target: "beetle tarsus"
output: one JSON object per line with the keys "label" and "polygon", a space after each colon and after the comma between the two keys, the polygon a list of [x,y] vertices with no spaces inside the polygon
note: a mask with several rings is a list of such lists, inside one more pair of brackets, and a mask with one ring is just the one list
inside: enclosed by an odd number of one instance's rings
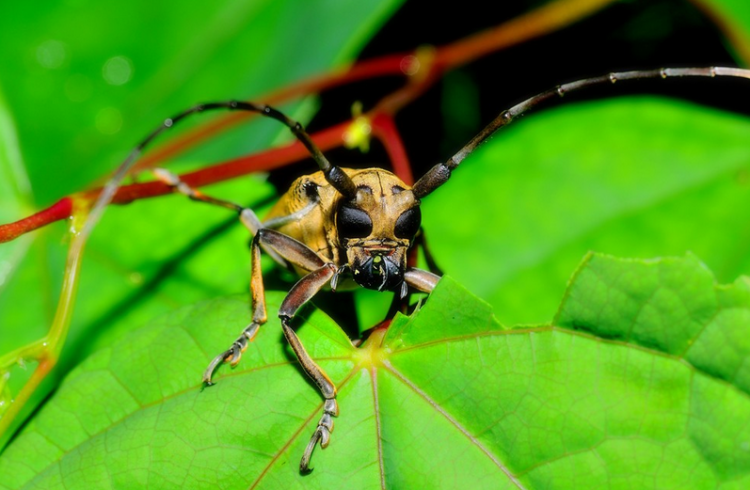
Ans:
{"label": "beetle tarsus", "polygon": [[309,465],[312,454],[317,444],[321,437],[321,433],[319,429],[316,429],[303,454],[302,458],[300,462],[300,474],[305,475],[309,474],[314,470]]}
{"label": "beetle tarsus", "polygon": [[326,399],[324,404],[323,413],[313,434],[305,450],[300,462],[300,472],[304,475],[311,473],[313,469],[309,465],[313,452],[319,441],[321,449],[325,449],[329,444],[330,440],[330,435],[334,428],[334,424],[332,417],[338,416],[338,406],[335,399]]}
{"label": "beetle tarsus", "polygon": [[233,369],[239,362],[241,358],[243,350],[243,347],[239,341],[235,341],[229,351],[231,354],[225,358],[225,362],[228,362]]}
{"label": "beetle tarsus", "polygon": [[234,368],[239,362],[243,353],[246,349],[249,342],[253,340],[260,326],[258,322],[253,322],[246,327],[228,350],[217,356],[210,362],[203,375],[203,382],[205,386],[211,386],[214,384],[212,380],[213,375],[220,365],[227,362]]}

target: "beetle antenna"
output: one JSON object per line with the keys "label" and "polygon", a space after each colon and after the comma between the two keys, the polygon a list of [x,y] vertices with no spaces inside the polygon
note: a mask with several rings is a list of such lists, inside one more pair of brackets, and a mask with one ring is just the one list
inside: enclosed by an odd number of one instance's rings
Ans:
{"label": "beetle antenna", "polygon": [[750,70],[730,67],[693,67],[689,68],[667,68],[621,72],[614,72],[601,76],[578,80],[563,84],[529,98],[502,112],[479,133],[453,156],[444,163],[440,163],[432,168],[416,182],[412,189],[417,198],[421,198],[431,193],[448,180],[453,170],[470,154],[480,145],[491,137],[495,132],[511,123],[519,116],[541,104],[561,98],[569,93],[600,85],[611,84],[622,81],[653,79],[661,79],[687,77],[726,77],[750,79]]}
{"label": "beetle antenna", "polygon": [[353,198],[356,193],[356,187],[348,176],[338,167],[331,164],[304,129],[302,125],[271,106],[242,101],[231,100],[227,101],[207,103],[198,105],[164,121],[160,127],[153,132],[137,146],[134,152],[139,152],[159,134],[191,114],[212,110],[223,109],[255,112],[278,121],[287,126],[294,136],[303,144],[317,164],[328,182],[342,194],[346,197]]}
{"label": "beetle antenna", "polygon": [[267,105],[258,105],[248,102],[239,102],[233,101],[231,109],[239,110],[256,111],[265,116],[270,117],[286,125],[295,136],[307,149],[320,168],[328,182],[338,191],[347,198],[354,198],[356,194],[356,187],[347,174],[339,167],[331,164],[304,129],[300,123],[291,119],[279,111]]}
{"label": "beetle antenna", "polygon": [[81,231],[84,237],[90,233],[122,182],[147,145],[153,141],[156,137],[190,115],[212,110],[223,109],[256,112],[264,116],[272,118],[287,126],[294,135],[306,148],[320,168],[328,182],[345,197],[352,198],[356,195],[356,187],[347,174],[338,167],[331,164],[304,129],[300,123],[291,119],[279,111],[267,105],[233,100],[199,104],[165,120],[132,150],[120,165],[104,187],[95,202]]}

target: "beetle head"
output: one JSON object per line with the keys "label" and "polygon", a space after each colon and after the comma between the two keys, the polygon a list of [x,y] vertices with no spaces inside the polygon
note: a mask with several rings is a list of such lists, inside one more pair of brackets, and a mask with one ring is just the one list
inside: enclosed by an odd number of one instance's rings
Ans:
{"label": "beetle head", "polygon": [[356,174],[353,179],[358,188],[354,199],[343,199],[339,202],[336,214],[336,226],[340,245],[346,250],[347,260],[355,281],[360,285],[369,289],[383,290],[396,290],[403,282],[406,265],[407,253],[421,224],[420,202],[415,197],[410,188],[394,175],[382,170],[372,170]]}

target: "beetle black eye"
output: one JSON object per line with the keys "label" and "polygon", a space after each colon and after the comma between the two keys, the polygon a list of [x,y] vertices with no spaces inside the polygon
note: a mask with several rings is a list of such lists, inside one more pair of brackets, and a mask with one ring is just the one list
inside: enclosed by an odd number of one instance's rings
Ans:
{"label": "beetle black eye", "polygon": [[372,220],[366,212],[360,209],[344,205],[340,207],[335,220],[340,238],[364,238],[371,234],[373,226]]}
{"label": "beetle black eye", "polygon": [[414,207],[402,213],[397,220],[395,226],[395,237],[403,239],[413,239],[420,227],[421,223],[421,211],[419,207]]}

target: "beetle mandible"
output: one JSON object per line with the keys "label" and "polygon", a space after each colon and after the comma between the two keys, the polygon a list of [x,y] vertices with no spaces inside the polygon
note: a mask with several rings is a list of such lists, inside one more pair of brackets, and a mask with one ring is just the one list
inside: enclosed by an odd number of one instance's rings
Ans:
{"label": "beetle mandible", "polygon": [[295,271],[301,278],[290,290],[278,311],[284,336],[292,348],[302,368],[319,389],[324,399],[323,412],[301,459],[300,472],[308,473],[311,456],[318,443],[324,448],[329,444],[334,418],[339,412],[334,384],[308,354],[290,324],[297,311],[323,288],[330,284],[331,290],[360,286],[379,291],[393,291],[402,299],[412,289],[430,294],[440,279],[439,275],[407,265],[407,251],[414,246],[421,224],[420,201],[446,182],[462,161],[493,134],[533,107],[585,88],[623,81],[685,77],[718,77],[750,78],[750,70],[727,67],[703,68],[665,68],[614,73],[565,83],[527,99],[504,111],[446,162],[435,165],[411,187],[389,172],[378,167],[358,170],[338,167],[329,162],[300,124],[270,106],[239,101],[217,102],[199,105],[166,120],[135,149],[117,172],[122,177],[144,147],[157,135],[188,115],[215,109],[237,110],[256,112],[283,123],[306,148],[319,167],[318,172],[298,178],[272,209],[264,222],[249,208],[208,195],[190,187],[176,175],[162,168],[152,169],[155,177],[193,200],[227,208],[238,213],[240,221],[251,232],[251,278],[252,320],[230,347],[213,359],[202,375],[204,384],[212,385],[214,372],[223,363],[237,364],[247,346],[267,319],[260,262],[262,248],[281,265]]}

